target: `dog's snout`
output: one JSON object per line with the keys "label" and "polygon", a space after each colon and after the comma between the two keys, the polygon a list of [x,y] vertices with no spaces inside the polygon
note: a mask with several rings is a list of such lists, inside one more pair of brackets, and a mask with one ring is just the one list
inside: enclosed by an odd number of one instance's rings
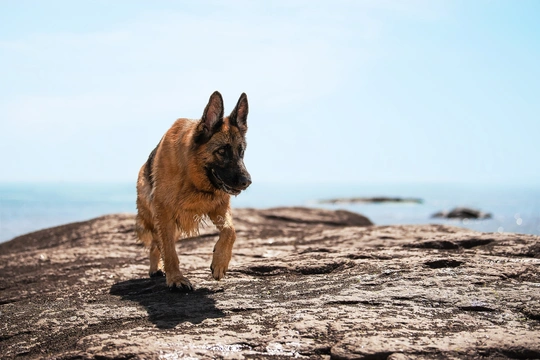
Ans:
{"label": "dog's snout", "polygon": [[239,185],[244,189],[246,189],[252,183],[251,178],[249,174],[244,174],[246,175],[241,175],[239,178]]}

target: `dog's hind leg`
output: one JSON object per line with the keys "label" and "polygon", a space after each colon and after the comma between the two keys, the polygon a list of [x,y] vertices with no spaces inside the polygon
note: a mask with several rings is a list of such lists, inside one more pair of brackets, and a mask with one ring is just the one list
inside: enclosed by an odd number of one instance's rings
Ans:
{"label": "dog's hind leg", "polygon": [[140,242],[147,248],[149,248],[150,267],[149,272],[149,277],[160,276],[164,276],[160,266],[161,254],[156,239],[157,235],[154,231],[147,228],[139,215],[136,220],[136,230],[137,236]]}
{"label": "dog's hind leg", "polygon": [[150,277],[163,276],[164,274],[161,268],[161,253],[159,249],[159,241],[153,222],[152,213],[149,209],[149,206],[138,196],[137,203],[138,213],[136,217],[136,231],[138,239],[150,250],[149,256],[150,262],[149,275]]}
{"label": "dog's hind leg", "polygon": [[156,239],[157,234],[153,233],[154,238],[150,247],[150,252],[149,256],[150,258],[150,262],[149,277],[156,277],[165,276],[165,275],[162,269],[161,257],[161,253]]}

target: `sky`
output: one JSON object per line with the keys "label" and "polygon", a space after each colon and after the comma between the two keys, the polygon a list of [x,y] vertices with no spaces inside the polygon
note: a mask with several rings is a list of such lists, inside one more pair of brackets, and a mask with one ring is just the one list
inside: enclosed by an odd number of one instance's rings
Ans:
{"label": "sky", "polygon": [[49,1],[0,0],[0,182],[135,182],[139,169],[166,130],[180,117],[199,119],[212,91],[221,91],[228,114],[243,91],[248,95],[250,106],[248,140],[245,162],[254,182],[299,183],[372,183],[427,182],[497,184],[538,184],[540,180],[540,21],[540,1],[469,0],[247,1],[155,1],[139,0]]}

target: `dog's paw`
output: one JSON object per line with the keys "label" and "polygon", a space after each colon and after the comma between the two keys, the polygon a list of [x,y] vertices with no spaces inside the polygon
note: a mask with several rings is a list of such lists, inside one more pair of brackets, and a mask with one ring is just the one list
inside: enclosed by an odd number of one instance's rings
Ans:
{"label": "dog's paw", "polygon": [[212,277],[216,280],[221,280],[227,272],[229,263],[231,256],[225,256],[227,255],[221,256],[215,254],[217,253],[214,253],[212,264],[211,263],[210,269],[212,273]]}
{"label": "dog's paw", "polygon": [[194,289],[192,285],[188,279],[182,275],[181,274],[177,274],[177,275],[166,276],[166,281],[167,285],[171,291],[193,291]]}
{"label": "dog's paw", "polygon": [[165,274],[161,269],[157,269],[159,270],[153,272],[151,271],[149,272],[149,276],[152,278],[157,277],[161,277],[165,276]]}

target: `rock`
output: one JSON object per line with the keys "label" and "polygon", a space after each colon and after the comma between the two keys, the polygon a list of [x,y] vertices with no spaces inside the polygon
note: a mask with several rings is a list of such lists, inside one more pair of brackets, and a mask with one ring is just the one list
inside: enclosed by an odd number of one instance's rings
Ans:
{"label": "rock", "polygon": [[298,208],[263,209],[238,209],[234,210],[238,236],[229,272],[224,280],[217,282],[211,279],[209,266],[217,232],[211,227],[202,228],[200,235],[177,243],[182,268],[197,289],[190,293],[169,293],[163,278],[147,278],[148,261],[146,250],[135,243],[134,216],[129,214],[111,215],[32,233],[0,245],[0,353],[2,358],[106,359],[121,358],[283,358],[294,357],[314,359],[540,358],[540,273],[539,236],[483,233],[442,225],[364,226],[366,219],[351,213]]}
{"label": "rock", "polygon": [[367,217],[353,212],[342,210],[331,211],[331,210],[290,207],[286,207],[282,208],[275,208],[267,210],[253,210],[268,220],[279,220],[289,222],[298,222],[302,224],[315,224],[322,225],[345,226],[363,226],[374,225]]}
{"label": "rock", "polygon": [[323,200],[319,201],[319,203],[326,204],[336,204],[359,203],[416,203],[420,204],[423,203],[423,200],[419,198],[412,198],[390,197],[355,197],[353,198],[339,198]]}
{"label": "rock", "polygon": [[485,213],[478,210],[468,208],[464,207],[459,207],[448,212],[442,211],[436,213],[432,215],[433,218],[437,218],[460,219],[489,219],[493,216],[489,213]]}

